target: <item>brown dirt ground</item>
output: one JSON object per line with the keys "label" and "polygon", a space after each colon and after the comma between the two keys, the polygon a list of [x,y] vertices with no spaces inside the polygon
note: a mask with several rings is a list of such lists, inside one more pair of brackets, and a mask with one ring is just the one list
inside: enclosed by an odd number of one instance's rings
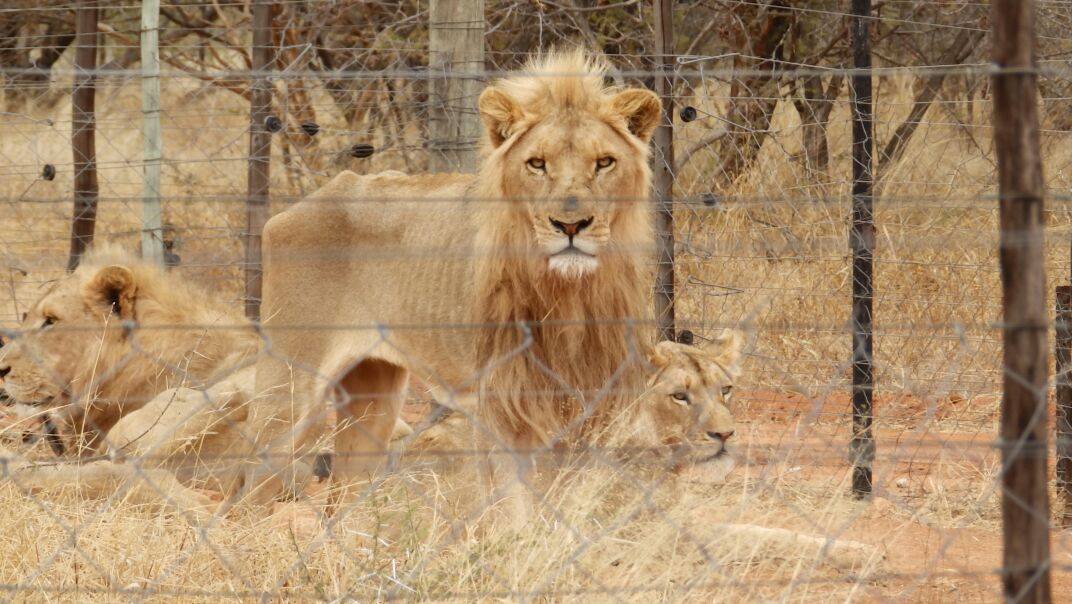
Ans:
{"label": "brown dirt ground", "polygon": [[[918,505],[939,490],[948,491],[948,497],[974,497],[992,484],[999,457],[995,444],[999,397],[982,395],[969,400],[956,396],[929,402],[910,395],[875,397],[875,433],[877,456],[874,468],[875,499],[838,536],[882,547],[888,553],[880,581],[865,588],[866,599],[889,599],[914,602],[995,601],[1002,599],[999,569],[1002,565],[1002,540],[1000,517],[963,526],[965,522],[936,522],[915,511]],[[790,465],[796,482],[815,487],[848,485],[847,443],[851,432],[851,407],[845,393],[813,399],[801,395],[770,392],[739,393],[749,407],[740,432],[746,465],[760,472]],[[1072,530],[1051,532],[1052,586],[1056,602],[1072,595]]]}

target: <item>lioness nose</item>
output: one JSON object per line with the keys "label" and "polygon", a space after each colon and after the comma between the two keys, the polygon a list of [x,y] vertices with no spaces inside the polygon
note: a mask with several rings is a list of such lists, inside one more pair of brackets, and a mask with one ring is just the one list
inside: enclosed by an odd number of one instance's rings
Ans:
{"label": "lioness nose", "polygon": [[592,224],[594,218],[590,217],[579,221],[570,223],[565,223],[552,218],[550,221],[553,227],[567,236],[572,237],[578,234]]}
{"label": "lioness nose", "polygon": [[725,432],[708,431],[707,436],[713,440],[720,440],[723,442],[729,441],[727,440],[732,437],[735,432],[732,430]]}

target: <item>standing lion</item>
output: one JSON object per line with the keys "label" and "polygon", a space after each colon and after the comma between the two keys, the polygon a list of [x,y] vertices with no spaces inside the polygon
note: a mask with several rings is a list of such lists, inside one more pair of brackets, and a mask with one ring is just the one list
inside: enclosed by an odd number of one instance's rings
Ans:
{"label": "standing lion", "polygon": [[[486,133],[486,155],[477,174],[407,175],[394,171],[364,177],[345,171],[306,199],[271,219],[264,229],[264,298],[262,311],[272,350],[257,365],[257,391],[272,394],[253,410],[268,461],[303,455],[324,432],[327,399],[335,402],[341,421],[335,440],[335,477],[343,482],[368,475],[381,462],[411,374],[446,406],[464,407],[456,399],[476,395],[483,432],[499,446],[514,450],[557,445],[587,436],[618,414],[644,387],[643,354],[649,338],[635,328],[648,324],[652,227],[648,142],[662,115],[658,97],[644,89],[607,87],[604,61],[575,51],[552,53],[486,88],[477,102]],[[275,484],[283,464],[266,463],[260,484]]]}

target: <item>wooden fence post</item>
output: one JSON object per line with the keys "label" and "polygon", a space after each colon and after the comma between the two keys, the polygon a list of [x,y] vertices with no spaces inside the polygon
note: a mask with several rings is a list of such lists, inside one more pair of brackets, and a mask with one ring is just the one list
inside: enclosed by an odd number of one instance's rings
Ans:
{"label": "wooden fence post", "polygon": [[434,77],[429,82],[429,167],[432,172],[470,172],[476,169],[478,144],[481,136],[481,125],[476,107],[477,98],[483,87],[480,78],[484,68],[484,0],[430,0],[429,67]]}
{"label": "wooden fence post", "polygon": [[159,33],[159,0],[143,0],[142,7],[141,34],[142,88],[143,131],[144,143],[143,170],[143,210],[141,243],[143,257],[157,264],[164,263],[160,185],[162,150],[160,115],[160,96]]}
{"label": "wooden fence post", "polygon": [[852,217],[850,241],[853,256],[852,319],[852,398],[853,432],[849,452],[853,466],[852,491],[857,498],[869,497],[872,492],[875,444],[872,432],[874,381],[873,362],[873,262],[875,246],[875,230],[873,216],[874,146],[870,32],[871,0],[852,0],[852,36],[855,72],[850,82],[853,124],[852,154],[853,158]]}
{"label": "wooden fence post", "polygon": [[1072,374],[1072,294],[1072,286],[1067,285],[1056,287],[1055,340],[1055,397],[1056,401],[1055,470],[1057,496],[1063,503],[1063,510],[1059,525],[1063,528],[1072,527]]}
{"label": "wooden fence post", "polygon": [[75,61],[74,87],[72,97],[72,148],[74,173],[73,180],[74,191],[72,224],[68,270],[73,270],[77,267],[84,252],[93,241],[97,211],[98,193],[95,147],[95,94],[97,59],[97,44],[98,0],[79,0],[76,14]]}
{"label": "wooden fence post", "polygon": [[272,62],[271,0],[254,0],[252,19],[253,30],[251,56],[254,74],[251,80],[250,137],[247,183],[247,226],[245,236],[245,315],[253,321],[259,321],[262,284],[262,252],[261,248],[262,232],[268,217],[271,135],[265,123],[271,112],[272,94],[267,74]]}
{"label": "wooden fence post", "polygon": [[1050,581],[1049,512],[1047,481],[1047,319],[1044,265],[1043,201],[1044,183],[1040,153],[1034,15],[1034,0],[992,0],[992,53],[996,70],[992,78],[994,142],[998,169],[1000,205],[1000,268],[1003,298],[1003,389],[1000,436],[1002,459],[1002,509],[1004,548],[1002,575],[1005,600],[1023,603],[1039,603],[1052,601]]}
{"label": "wooden fence post", "polygon": [[655,80],[655,90],[662,100],[662,116],[660,124],[654,134],[655,157],[654,178],[656,210],[656,242],[657,268],[654,292],[654,312],[660,340],[675,340],[675,252],[673,202],[674,169],[673,136],[673,118],[674,114],[673,91],[675,63],[674,33],[672,15],[673,0],[655,0],[654,20],[656,63],[659,73]]}

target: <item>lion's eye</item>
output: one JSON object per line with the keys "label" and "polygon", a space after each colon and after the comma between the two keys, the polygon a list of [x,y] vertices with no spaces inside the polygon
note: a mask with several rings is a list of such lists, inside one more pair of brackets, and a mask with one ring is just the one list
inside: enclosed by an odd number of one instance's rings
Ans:
{"label": "lion's eye", "polygon": [[545,170],[545,161],[540,158],[531,158],[527,161],[527,165],[534,170],[543,171]]}
{"label": "lion's eye", "polygon": [[672,397],[675,401],[682,404],[688,405],[690,402],[688,394],[685,392],[677,392],[672,395]]}
{"label": "lion's eye", "polygon": [[45,329],[55,324],[56,320],[55,318],[50,316],[46,316],[42,322],[41,329]]}
{"label": "lion's eye", "polygon": [[608,168],[614,165],[616,160],[613,157],[607,156],[598,159],[596,163],[597,171],[603,170]]}
{"label": "lion's eye", "polygon": [[728,396],[731,394],[733,387],[732,385],[722,386],[721,392],[723,396]]}

